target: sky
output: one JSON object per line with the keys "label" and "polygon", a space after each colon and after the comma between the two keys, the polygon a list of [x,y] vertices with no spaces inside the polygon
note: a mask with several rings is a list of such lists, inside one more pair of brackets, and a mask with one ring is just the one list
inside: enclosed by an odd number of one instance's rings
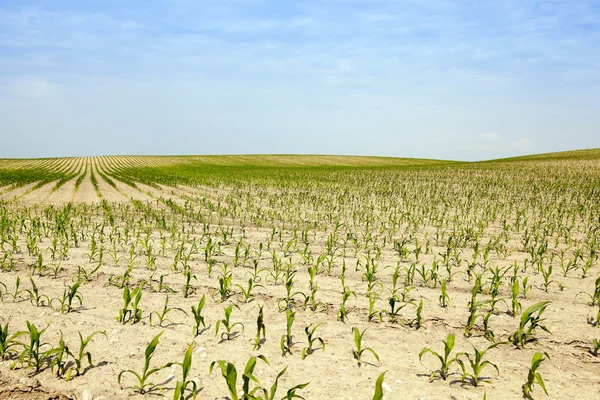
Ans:
{"label": "sky", "polygon": [[515,1],[511,0],[319,0],[297,1],[271,0],[18,0],[0,0],[0,157],[40,157],[130,154],[333,154],[476,160],[564,150],[600,147],[600,3],[596,0]]}

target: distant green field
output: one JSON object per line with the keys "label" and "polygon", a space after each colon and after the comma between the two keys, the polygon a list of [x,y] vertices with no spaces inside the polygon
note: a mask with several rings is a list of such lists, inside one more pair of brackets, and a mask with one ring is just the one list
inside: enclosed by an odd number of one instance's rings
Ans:
{"label": "distant green field", "polygon": [[466,162],[428,159],[361,156],[319,155],[237,155],[161,156],[113,156],[76,158],[0,159],[0,186],[12,185],[16,187],[35,182],[40,186],[57,180],[57,188],[68,181],[79,177],[81,182],[88,163],[95,165],[90,170],[114,187],[113,179],[134,187],[136,182],[152,185],[159,184],[173,185],[180,184],[193,185],[244,181],[250,179],[261,179],[286,181],[293,180],[299,177],[313,179],[317,181],[335,179],[335,175],[347,171],[367,171],[380,170],[401,171],[412,170],[465,169],[469,170],[482,168],[487,169],[492,163],[502,169],[514,163],[524,166],[533,166],[529,162],[550,161],[581,161],[600,160],[600,149],[588,149],[508,158],[476,162]]}
{"label": "distant green field", "polygon": [[541,161],[564,160],[600,160],[600,147],[595,149],[573,150],[572,151],[556,152],[515,157],[486,161],[489,162],[519,161]]}

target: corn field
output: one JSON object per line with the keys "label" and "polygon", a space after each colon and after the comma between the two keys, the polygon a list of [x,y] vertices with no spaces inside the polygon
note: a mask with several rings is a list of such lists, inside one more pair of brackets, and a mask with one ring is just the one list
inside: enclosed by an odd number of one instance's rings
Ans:
{"label": "corn field", "polygon": [[303,156],[206,156],[164,157],[120,156],[0,161],[0,400],[30,390],[78,399],[154,398],[305,399],[443,399],[600,398],[600,150],[586,150],[475,163],[368,157]]}

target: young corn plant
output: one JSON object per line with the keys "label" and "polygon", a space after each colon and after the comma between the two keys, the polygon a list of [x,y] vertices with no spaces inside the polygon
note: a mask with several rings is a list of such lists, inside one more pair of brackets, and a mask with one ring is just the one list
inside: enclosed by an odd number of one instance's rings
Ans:
{"label": "young corn plant", "polygon": [[441,285],[441,294],[439,297],[439,304],[442,308],[446,308],[450,303],[450,298],[447,292],[447,280],[443,279]]}
{"label": "young corn plant", "polygon": [[95,275],[100,269],[102,267],[102,263],[97,263],[99,264],[95,267],[94,267],[87,269],[85,267],[77,265],[77,281],[81,281],[82,282],[87,283],[92,281]]}
{"label": "young corn plant", "polygon": [[35,372],[39,372],[42,368],[44,364],[49,363],[52,354],[50,350],[43,351],[41,348],[50,344],[41,342],[41,337],[48,327],[41,330],[38,330],[36,326],[28,321],[26,321],[28,331],[23,333],[29,335],[29,344],[23,343],[22,345],[23,349],[18,358],[11,365],[11,370],[16,367],[17,361],[22,367],[25,362],[27,362],[27,368],[31,367],[35,367]]}
{"label": "young corn plant", "polygon": [[123,287],[123,300],[124,304],[122,310],[119,310],[119,314],[116,319],[123,324],[124,324],[130,321],[134,324],[141,321],[142,315],[142,311],[139,307],[139,303],[141,299],[142,295],[142,287],[141,285],[130,291],[128,286]]}
{"label": "young corn plant", "polygon": [[[307,347],[302,348],[302,359],[305,359],[309,355],[313,354],[316,350],[320,349],[324,351],[325,349],[325,344],[324,340],[320,337],[316,336],[315,333],[317,329],[321,324],[318,324],[314,326],[308,326],[304,329],[307,339]],[[315,347],[315,342],[319,342],[321,347],[317,348]]]}
{"label": "young corn plant", "polygon": [[67,370],[67,363],[66,358],[73,355],[70,351],[63,339],[63,335],[61,331],[58,347],[52,349],[45,352],[50,359],[50,365],[53,373],[56,366],[56,371],[55,376],[60,377],[64,375]]}
{"label": "young corn plant", "polygon": [[55,301],[61,306],[57,309],[63,314],[66,314],[74,310],[74,301],[78,301],[80,306],[82,307],[83,297],[78,291],[80,286],[80,282],[77,282],[71,286],[68,286],[64,289],[62,298],[55,298],[51,300],[50,305]]}
{"label": "young corn plant", "polygon": [[183,290],[184,298],[188,298],[191,294],[195,293],[196,289],[191,285],[191,280],[192,278],[196,280],[197,280],[197,277],[190,272],[192,271],[187,270],[184,274],[185,281],[184,283]]}
{"label": "young corn plant", "polygon": [[541,316],[550,302],[548,301],[542,301],[544,302],[539,302],[529,307],[522,313],[519,326],[513,334],[509,336],[509,341],[519,348],[523,348],[527,342],[535,340],[533,336],[535,330],[539,328],[549,333],[551,333],[548,328],[541,324],[544,320]]}
{"label": "young corn plant", "polygon": [[590,302],[589,303],[590,306],[594,306],[596,304],[600,304],[600,276],[596,279],[595,284],[595,286],[594,290],[591,294],[583,291],[579,292],[576,296],[577,298],[580,294],[584,294],[590,298]]}
{"label": "young corn plant", "polygon": [[0,282],[0,301],[3,302],[3,298],[5,294],[8,294],[8,289],[6,285],[2,282]]}
{"label": "young corn plant", "polygon": [[244,332],[244,327],[243,323],[239,322],[232,323],[231,319],[231,315],[234,307],[240,310],[239,306],[232,304],[224,308],[224,318],[216,321],[216,331],[215,336],[218,335],[221,325],[222,325],[225,330],[221,335],[221,340],[230,340],[236,337],[239,333],[232,333],[232,331],[235,327],[239,325]]}
{"label": "young corn plant", "polygon": [[[259,395],[255,398],[258,400],[277,400],[276,394],[278,387],[278,382],[280,377],[286,373],[287,366],[281,371],[280,371],[275,380],[275,381],[268,391],[265,387],[261,388],[264,397]],[[295,398],[305,399],[295,392],[306,387],[310,383],[306,382],[308,383],[299,384],[287,390],[286,395],[281,398],[281,400],[292,400]]]}
{"label": "young corn plant", "polygon": [[232,282],[233,277],[231,273],[226,273],[218,279],[219,284],[219,288],[218,292],[220,296],[220,301],[221,303],[228,299],[229,297],[233,295],[233,291],[231,290]]}
{"label": "young corn plant", "polygon": [[170,324],[174,323],[169,319],[167,318],[167,314],[173,311],[179,311],[183,313],[187,316],[188,314],[182,309],[178,307],[169,307],[168,302],[169,304],[169,297],[168,294],[165,298],[165,303],[161,311],[154,311],[150,313],[149,318],[149,323],[152,327],[153,323],[153,316],[155,315],[158,320],[158,326],[162,327],[163,323],[167,322]]}
{"label": "young corn plant", "polygon": [[32,277],[33,276],[29,276],[30,281],[32,286],[32,290],[25,290],[29,295],[31,303],[37,307],[43,307],[51,304],[51,299],[46,295],[39,294],[39,290]]}
{"label": "young corn plant", "polygon": [[190,385],[191,387],[191,391],[192,399],[196,399],[197,394],[198,390],[198,386],[195,380],[188,379],[191,369],[192,361],[193,345],[193,341],[189,346],[186,352],[182,363],[178,364],[182,367],[182,379],[179,381],[177,381],[174,393],[174,400],[186,400],[190,397],[186,395],[186,391]]}
{"label": "young corn plant", "polygon": [[344,290],[342,294],[342,300],[340,306],[340,308],[337,313],[337,317],[338,321],[345,323],[346,320],[348,315],[346,308],[346,303],[352,294],[356,299],[356,294],[355,292],[350,290],[348,287],[344,287]]}
{"label": "young corn plant", "polygon": [[390,319],[390,323],[395,323],[397,322],[400,315],[401,310],[410,304],[411,305],[415,305],[414,303],[410,302],[406,302],[398,306],[398,299],[393,296],[389,298],[388,302],[390,306],[390,311],[384,311],[384,313],[388,315]]}
{"label": "young corn plant", "polygon": [[259,349],[261,345],[265,342],[266,338],[266,327],[264,321],[263,306],[260,306],[257,318],[257,332],[256,337],[254,340],[254,345],[253,350]]}
{"label": "young corn plant", "polygon": [[145,351],[145,360],[143,370],[139,373],[131,369],[123,370],[118,374],[117,381],[122,391],[121,381],[123,376],[127,373],[131,374],[137,379],[137,383],[133,387],[136,392],[143,394],[153,391],[157,386],[153,383],[147,380],[154,374],[166,368],[170,367],[174,363],[168,363],[162,366],[154,368],[150,368],[150,364],[153,357],[161,335],[165,332],[164,331],[156,335],[148,345]]}
{"label": "young corn plant", "polygon": [[354,334],[354,340],[356,349],[352,351],[355,361],[356,359],[359,367],[360,367],[363,361],[362,357],[365,352],[370,352],[375,358],[379,362],[380,360],[377,354],[372,348],[368,347],[363,347],[362,341],[365,333],[367,329],[364,329],[361,333],[358,328],[354,327],[353,326],[352,331]]}
{"label": "young corn plant", "polygon": [[375,318],[377,318],[381,323],[382,321],[382,315],[386,312],[382,310],[378,310],[375,308],[377,299],[379,297],[377,293],[373,292],[369,295],[369,306],[368,313],[367,318],[368,316],[368,322],[370,322]]}
{"label": "young corn plant", "polygon": [[416,305],[416,311],[415,318],[408,323],[409,327],[417,329],[417,330],[420,329],[422,323],[422,319],[423,301],[421,298],[417,307]]}
{"label": "young corn plant", "polygon": [[560,283],[556,281],[551,279],[551,277],[553,270],[552,264],[549,264],[547,268],[543,268],[543,267],[540,263],[540,271],[542,275],[543,279],[543,281],[542,285],[545,292],[547,293],[549,289],[550,284],[554,283],[560,286]]}
{"label": "young corn plant", "polygon": [[524,299],[526,299],[528,294],[532,287],[532,285],[528,283],[528,278],[530,277],[525,277],[521,283],[521,293]]}
{"label": "young corn plant", "polygon": [[376,381],[375,386],[375,391],[372,400],[383,400],[384,395],[383,392],[383,384],[385,375],[388,371],[383,371],[385,372],[381,373]]}
{"label": "young corn plant", "polygon": [[425,348],[420,352],[419,356],[419,360],[422,360],[423,355],[430,353],[439,359],[440,363],[440,368],[432,372],[430,376],[430,380],[433,380],[436,375],[438,375],[444,380],[448,379],[449,374],[449,370],[450,366],[458,360],[458,354],[454,357],[451,358],[450,356],[454,348],[455,338],[455,334],[448,334],[447,339],[443,341],[444,345],[444,355],[442,356],[438,353],[429,348]]}
{"label": "young corn plant", "polygon": [[310,308],[313,312],[317,310],[319,306],[325,307],[326,309],[327,305],[326,304],[316,299],[316,294],[318,290],[318,285],[315,284],[311,289],[310,293],[306,298],[306,300],[304,306]]}
{"label": "young corn plant", "polygon": [[82,332],[78,332],[80,343],[79,349],[77,355],[71,354],[71,355],[74,360],[75,365],[69,368],[66,372],[66,380],[69,381],[74,372],[76,376],[80,376],[82,373],[83,363],[86,358],[89,366],[93,366],[91,353],[85,349],[91,340],[95,335],[103,335],[107,338],[105,331],[95,331],[89,335],[84,339],[81,333]]}
{"label": "young corn plant", "polygon": [[16,353],[12,349],[18,346],[24,346],[23,344],[16,340],[18,337],[26,334],[26,332],[17,332],[9,336],[9,324],[7,321],[4,326],[0,325],[0,360],[4,360],[10,357]]}
{"label": "young corn plant", "polygon": [[134,266],[130,265],[124,272],[123,275],[119,276],[113,275],[111,274],[108,279],[108,283],[122,289],[128,285],[132,278],[132,274]]}
{"label": "young corn plant", "polygon": [[291,347],[294,345],[292,332],[292,328],[295,318],[295,313],[291,310],[286,310],[286,334],[282,335],[280,342],[280,346],[282,353],[282,357],[284,357],[288,354],[292,355]]}
{"label": "young corn plant", "polygon": [[511,286],[511,308],[510,313],[513,318],[517,316],[518,314],[522,309],[522,305],[519,301],[518,299],[519,291],[519,283],[518,279],[519,278],[515,279]]}
{"label": "young corn plant", "polygon": [[194,337],[199,336],[204,330],[200,330],[200,325],[206,329],[205,319],[202,313],[205,303],[205,295],[203,295],[199,302],[197,306],[191,306],[192,315],[194,318],[194,325],[193,329]]}
{"label": "young corn plant", "polygon": [[[233,363],[223,360],[213,361],[210,366],[209,370],[209,374],[211,374],[215,366],[219,367],[222,375],[226,382],[231,399],[232,400],[246,400],[255,399],[256,397],[255,393],[261,391],[260,382],[253,375],[257,360],[260,359],[269,365],[267,358],[262,355],[250,357],[246,364],[242,377],[242,391],[240,394],[237,389],[237,369]],[[250,389],[250,382],[253,381],[258,385],[252,389]]]}
{"label": "young corn plant", "polygon": [[247,287],[245,288],[242,286],[238,284],[234,285],[240,289],[240,293],[242,294],[244,302],[247,303],[252,300],[254,296],[253,291],[258,288],[262,288],[266,290],[264,286],[260,284],[256,284],[254,280],[251,278],[248,279]]}
{"label": "young corn plant", "polygon": [[16,277],[15,287],[13,291],[11,292],[7,292],[8,295],[12,298],[13,302],[22,301],[27,299],[22,296],[28,292],[24,289],[20,289],[20,285],[21,281],[19,276]]}
{"label": "young corn plant", "polygon": [[298,291],[293,293],[294,280],[296,271],[292,271],[287,273],[287,277],[285,283],[286,293],[286,297],[278,301],[278,307],[280,312],[286,311],[291,309],[295,304],[295,296],[301,296],[304,300],[305,305],[307,301],[307,296],[303,293]]}
{"label": "young corn plant", "polygon": [[488,300],[476,302],[474,297],[469,304],[469,315],[465,327],[464,333],[465,337],[472,337],[472,331],[478,318],[483,316],[479,312],[482,307],[490,301]]}
{"label": "young corn plant", "polygon": [[545,385],[544,381],[541,375],[537,370],[540,366],[543,361],[550,358],[548,354],[540,352],[536,352],[532,358],[531,365],[528,374],[527,380],[522,387],[523,392],[525,399],[533,400],[531,393],[534,387],[535,383],[539,384],[546,394],[548,395]]}
{"label": "young corn plant", "polygon": [[[473,386],[478,386],[480,381],[482,372],[485,367],[490,366],[496,369],[497,374],[499,374],[499,370],[496,364],[484,359],[486,353],[490,350],[502,344],[506,344],[506,342],[503,343],[499,342],[489,346],[485,349],[480,351],[477,348],[473,346],[474,354],[462,353],[457,354],[456,361],[460,366],[462,370],[462,378],[463,382],[469,377]],[[468,373],[465,366],[466,362],[459,357],[466,357],[472,372]]]}

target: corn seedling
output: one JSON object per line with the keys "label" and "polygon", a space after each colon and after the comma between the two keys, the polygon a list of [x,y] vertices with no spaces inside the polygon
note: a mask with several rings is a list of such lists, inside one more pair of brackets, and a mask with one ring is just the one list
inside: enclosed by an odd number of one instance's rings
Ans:
{"label": "corn seedling", "polygon": [[169,294],[177,293],[177,291],[173,289],[163,281],[166,274],[160,276],[158,282],[158,290],[156,290],[160,293],[171,293]]}
{"label": "corn seedling", "polygon": [[108,283],[113,285],[121,289],[122,289],[127,286],[129,282],[132,278],[133,265],[130,265],[121,276],[111,275],[110,275],[108,279]]}
{"label": "corn seedling", "polygon": [[39,294],[39,290],[31,275],[29,278],[32,286],[32,290],[25,290],[29,295],[31,303],[37,307],[41,307],[45,306],[50,305],[50,298],[46,295]]}
{"label": "corn seedling", "polygon": [[291,348],[294,344],[293,340],[292,329],[293,323],[295,319],[295,313],[291,310],[286,310],[286,333],[281,338],[280,342],[280,346],[282,353],[283,358],[288,354],[292,354]]}
{"label": "corn seedling", "polygon": [[521,293],[524,299],[528,298],[527,297],[528,292],[531,290],[532,286],[533,285],[528,284],[528,278],[530,277],[525,277],[521,283]]}
{"label": "corn seedling", "polygon": [[254,340],[254,345],[253,350],[255,350],[259,349],[261,345],[266,339],[266,327],[264,323],[264,321],[263,306],[260,306],[257,318],[257,332],[256,337]]}
{"label": "corn seedling", "polygon": [[515,279],[511,286],[511,308],[510,312],[513,318],[517,316],[520,311],[522,310],[522,306],[518,299],[519,291],[519,283],[518,279]]}
{"label": "corn seedling", "polygon": [[81,333],[82,332],[78,332],[80,343],[79,349],[76,356],[71,353],[75,365],[68,369],[66,373],[66,380],[69,381],[74,373],[78,376],[82,373],[83,362],[85,358],[87,358],[89,367],[93,365],[92,361],[92,357],[90,352],[85,350],[87,346],[91,340],[95,335],[103,335],[107,337],[106,333],[103,331],[95,331],[88,336],[84,339]]}
{"label": "corn seedling", "polygon": [[337,317],[338,321],[345,323],[348,314],[346,308],[346,303],[347,301],[350,297],[352,294],[356,299],[356,294],[353,290],[352,292],[348,287],[344,287],[344,290],[342,294],[342,301],[340,305],[340,307],[337,313]]}
{"label": "corn seedling", "polygon": [[194,325],[193,332],[195,337],[201,334],[200,325],[201,323],[203,328],[206,328],[204,316],[203,317],[202,313],[205,303],[205,295],[203,295],[199,302],[197,306],[192,306],[191,308],[192,314],[194,318]]}
{"label": "corn seedling", "polygon": [[409,322],[409,326],[418,330],[421,327],[422,319],[423,301],[421,298],[417,307],[416,305],[416,311],[415,318]]}
{"label": "corn seedling", "polygon": [[369,347],[363,347],[362,342],[365,333],[367,329],[364,329],[361,333],[358,328],[354,327],[351,329],[354,334],[354,340],[356,349],[353,352],[353,356],[356,361],[357,359],[358,366],[360,367],[363,361],[362,360],[363,353],[367,351],[371,353],[379,363],[379,357],[373,349]]}
{"label": "corn seedling", "polygon": [[229,272],[222,275],[218,280],[219,284],[219,288],[218,292],[220,296],[220,302],[223,302],[229,298],[233,293],[231,289],[232,285],[232,281],[233,275]]}
{"label": "corn seedling", "polygon": [[[263,387],[262,390],[264,398],[259,395],[256,400],[276,400],[276,394],[278,387],[279,378],[286,373],[288,367],[286,367],[281,371],[280,371],[275,380],[275,381],[269,390]],[[304,399],[304,398],[295,392],[304,388],[310,383],[306,382],[308,383],[299,384],[291,388],[286,391],[286,395],[281,398],[281,400],[291,400],[295,398]]]}
{"label": "corn seedling", "polygon": [[[253,375],[257,360],[260,359],[269,365],[267,358],[262,355],[251,357],[247,362],[242,377],[242,393],[239,395],[237,388],[237,371],[234,364],[223,360],[213,361],[210,366],[209,370],[209,374],[211,374],[215,366],[218,366],[221,370],[222,375],[226,382],[231,399],[232,400],[248,400],[256,398],[255,393],[260,390],[261,390],[260,383]],[[251,381],[255,382],[258,386],[250,390],[250,384]]]}
{"label": "corn seedling", "polygon": [[449,369],[452,364],[458,360],[458,355],[454,357],[450,358],[451,353],[454,348],[455,336],[454,334],[448,334],[447,339],[443,341],[444,345],[444,355],[442,356],[436,352],[429,348],[425,348],[420,352],[419,356],[419,360],[422,360],[423,355],[430,353],[438,358],[440,362],[440,368],[432,372],[430,376],[430,380],[433,380],[436,375],[439,375],[445,381],[449,375]]}
{"label": "corn seedling", "polygon": [[600,304],[600,277],[598,277],[595,282],[595,286],[594,290],[591,294],[583,291],[579,292],[576,296],[577,298],[580,294],[584,294],[590,298],[590,300],[589,304],[592,306],[596,304]]}
{"label": "corn seedling", "polygon": [[191,286],[191,280],[193,277],[196,281],[197,279],[196,275],[191,274],[189,270],[184,273],[185,280],[183,288],[184,298],[190,297],[189,296],[189,295],[194,293],[195,289]]}
{"label": "corn seedling", "polygon": [[238,284],[234,285],[240,289],[240,293],[242,294],[244,302],[247,303],[254,297],[253,290],[257,288],[261,288],[266,289],[263,285],[254,283],[256,282],[251,278],[249,278],[248,281],[247,287],[245,288]]}
{"label": "corn seedling", "polygon": [[524,397],[527,399],[533,400],[531,393],[534,387],[535,383],[539,384],[548,396],[548,393],[545,386],[544,381],[541,375],[537,370],[543,361],[550,358],[548,354],[540,352],[536,352],[532,358],[530,369],[529,369],[526,383],[522,386]]}
{"label": "corn seedling", "polygon": [[382,315],[386,312],[381,310],[376,310],[375,306],[377,301],[378,297],[377,293],[372,292],[369,296],[368,322],[370,322],[375,318],[377,318],[381,323],[382,321]]}
{"label": "corn seedling", "polygon": [[239,325],[244,332],[244,325],[240,322],[232,323],[231,318],[232,311],[234,307],[240,310],[239,306],[235,305],[236,304],[232,304],[224,308],[224,319],[217,320],[216,325],[216,331],[215,336],[218,335],[221,325],[222,325],[225,330],[221,335],[221,340],[230,340],[238,335],[236,334],[232,334],[232,330],[233,330],[235,326]]}
{"label": "corn seedling", "polygon": [[442,280],[441,287],[441,294],[439,297],[439,304],[442,308],[446,308],[449,304],[450,302],[450,298],[447,292],[447,282],[446,280]]}
{"label": "corn seedling", "polygon": [[[161,335],[165,332],[163,331],[154,337],[145,350],[145,360],[143,369],[141,373],[135,371],[130,369],[121,371],[118,375],[117,381],[122,391],[121,380],[124,374],[128,373],[132,375],[137,379],[137,383],[133,387],[136,392],[143,394],[152,391],[157,386],[151,382],[147,382],[152,375],[166,368],[170,367],[173,363],[168,363],[160,367],[150,368],[150,364],[153,357]],[[145,388],[149,387],[149,389]]]}
{"label": "corn seedling", "polygon": [[559,285],[560,287],[560,284],[556,281],[552,280],[551,277],[553,269],[552,264],[549,264],[547,268],[544,269],[540,264],[540,271],[542,275],[543,279],[543,281],[542,285],[544,289],[545,292],[549,292],[548,291],[550,284],[555,283]]}
{"label": "corn seedling", "polygon": [[481,316],[478,312],[480,308],[490,301],[475,302],[475,296],[469,304],[469,313],[465,327],[464,333],[465,337],[472,337],[472,331],[475,325],[477,318]]}
{"label": "corn seedling", "polygon": [[315,283],[315,285],[311,290],[310,295],[306,297],[305,306],[306,307],[308,306],[313,312],[316,311],[319,306],[327,307],[328,306],[324,303],[316,300],[316,294],[318,290],[318,287]]}
{"label": "corn seedling", "polygon": [[4,302],[3,301],[3,299],[4,295],[8,293],[8,289],[6,285],[2,282],[0,282],[0,301]]}
{"label": "corn seedling", "polygon": [[9,323],[7,322],[4,326],[0,325],[0,360],[4,360],[10,357],[13,353],[12,349],[18,346],[25,346],[16,340],[18,337],[26,334],[26,332],[17,332],[9,336]]}
{"label": "corn seedling", "polygon": [[74,301],[78,301],[80,306],[82,307],[83,297],[78,291],[80,286],[80,282],[75,282],[72,286],[68,286],[64,289],[62,298],[53,298],[50,303],[52,305],[55,301],[61,306],[57,309],[63,314],[73,311]]}
{"label": "corn seedling", "polygon": [[384,313],[388,315],[390,318],[390,322],[392,323],[396,323],[402,309],[410,304],[410,305],[414,305],[416,304],[410,302],[406,302],[398,306],[398,300],[397,298],[393,296],[389,298],[388,303],[390,306],[390,311],[384,311]]}
{"label": "corn seedling", "polygon": [[179,311],[183,313],[187,316],[187,313],[182,309],[178,307],[168,307],[169,299],[168,294],[165,299],[165,303],[162,310],[160,312],[156,311],[151,312],[149,316],[149,324],[153,326],[153,315],[158,319],[158,326],[162,326],[164,322],[172,323],[172,321],[167,318],[167,314],[173,311]]}
{"label": "corn seedling", "polygon": [[130,321],[134,324],[140,321],[142,317],[142,311],[139,307],[139,303],[141,299],[142,295],[142,287],[141,285],[130,291],[128,286],[123,287],[123,300],[124,304],[118,315],[117,320],[123,324],[124,324]]}
{"label": "corn seedling", "polygon": [[[462,353],[457,354],[456,361],[460,366],[462,370],[462,377],[463,383],[469,376],[473,386],[478,386],[481,379],[480,375],[485,367],[490,366],[495,369],[499,375],[499,370],[496,364],[484,359],[486,353],[490,350],[502,344],[506,344],[506,342],[502,343],[498,342],[489,346],[485,349],[480,351],[475,347],[473,345],[474,354]],[[472,372],[468,373],[465,366],[466,362],[459,358],[462,357],[466,357]]]}
{"label": "corn seedling", "polygon": [[21,281],[19,276],[16,277],[15,287],[13,291],[11,292],[6,293],[12,298],[13,302],[22,301],[26,299],[21,295],[28,293],[27,292],[27,290],[21,289],[20,290],[20,285]]}
{"label": "corn seedling", "polygon": [[73,356],[66,345],[63,339],[63,335],[61,331],[58,347],[52,349],[47,351],[46,354],[50,359],[50,363],[52,371],[56,368],[56,377],[60,377],[64,375],[67,369],[67,362],[66,358],[69,356]]}
{"label": "corn seedling", "polygon": [[90,269],[86,269],[85,267],[77,265],[78,272],[77,270],[77,281],[80,281],[86,283],[90,282],[94,278],[93,277],[99,270],[102,266],[102,263],[97,263],[99,264],[95,267],[91,267]]}
{"label": "corn seedling", "polygon": [[535,304],[526,309],[521,316],[519,326],[513,334],[509,336],[509,340],[517,347],[522,348],[530,341],[534,340],[533,335],[534,331],[539,328],[549,333],[551,332],[546,327],[540,324],[544,321],[541,316],[550,302],[548,301],[543,301]]}
{"label": "corn seedling", "polygon": [[285,282],[286,294],[286,298],[278,300],[278,307],[280,312],[286,311],[291,309],[294,305],[294,296],[300,296],[304,298],[305,305],[307,301],[307,296],[301,292],[293,292],[294,280],[295,275],[296,271],[288,272],[287,278]]}
{"label": "corn seedling", "polygon": [[192,399],[196,399],[197,394],[198,390],[197,383],[193,380],[188,379],[191,368],[192,363],[193,341],[189,346],[185,354],[183,362],[179,364],[182,368],[182,379],[176,383],[174,394],[174,400],[185,400],[188,398],[185,393],[187,388],[191,385],[191,389]]}
{"label": "corn seedling", "polygon": [[385,372],[381,373],[376,381],[375,386],[375,391],[372,400],[383,400],[383,384],[385,375],[387,371],[383,371]]}
{"label": "corn seedling", "polygon": [[17,362],[22,365],[27,361],[27,368],[31,367],[35,367],[35,372],[39,372],[44,364],[50,362],[51,350],[43,351],[42,347],[50,344],[41,342],[41,337],[48,327],[41,330],[38,330],[36,326],[28,321],[26,321],[28,332],[22,332],[29,335],[29,344],[23,343],[22,345],[23,349],[18,358],[11,364],[11,369],[15,368]]}
{"label": "corn seedling", "polygon": [[305,359],[309,355],[313,354],[319,348],[315,348],[314,343],[319,342],[321,346],[320,349],[325,350],[325,344],[324,340],[320,337],[315,336],[316,329],[322,324],[318,324],[313,327],[308,325],[304,330],[307,338],[307,347],[302,349],[302,359]]}

